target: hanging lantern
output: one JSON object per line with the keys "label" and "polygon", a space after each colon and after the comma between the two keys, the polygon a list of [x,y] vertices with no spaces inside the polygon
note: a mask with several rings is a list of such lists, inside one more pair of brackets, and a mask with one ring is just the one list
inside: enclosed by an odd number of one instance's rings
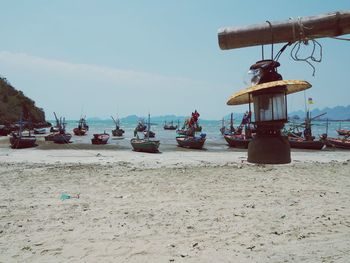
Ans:
{"label": "hanging lantern", "polygon": [[282,76],[278,73],[276,69],[280,64],[272,60],[262,60],[251,66],[249,73],[251,77],[252,86],[242,90],[232,95],[227,102],[228,105],[238,105],[248,103],[250,108],[250,104],[253,103],[254,109],[254,123],[256,126],[256,134],[248,146],[248,162],[270,164],[280,164],[291,162],[290,153],[290,146],[287,138],[281,135],[281,130],[287,121],[287,94],[298,92],[310,88],[312,85],[305,81],[295,80],[282,80]]}

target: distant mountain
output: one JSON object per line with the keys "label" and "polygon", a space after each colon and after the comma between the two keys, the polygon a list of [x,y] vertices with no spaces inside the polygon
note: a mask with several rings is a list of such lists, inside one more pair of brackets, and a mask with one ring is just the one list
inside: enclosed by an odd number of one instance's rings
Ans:
{"label": "distant mountain", "polygon": [[4,124],[7,125],[17,123],[22,113],[23,117],[23,120],[27,120],[32,122],[34,126],[40,127],[41,126],[47,126],[45,119],[45,114],[42,108],[39,108],[36,106],[34,101],[24,95],[22,91],[16,90],[7,80],[7,79],[0,76],[0,124]]}
{"label": "distant mountain", "polygon": [[[313,117],[319,115],[323,113],[327,113],[321,117],[320,116],[321,119],[338,120],[350,120],[350,105],[347,106],[337,106],[332,108],[328,107],[321,109],[317,108],[311,111],[311,116]],[[305,111],[303,111],[299,110],[299,111],[292,112],[288,114],[290,117],[294,116],[298,116],[299,118],[304,119],[306,114]]]}

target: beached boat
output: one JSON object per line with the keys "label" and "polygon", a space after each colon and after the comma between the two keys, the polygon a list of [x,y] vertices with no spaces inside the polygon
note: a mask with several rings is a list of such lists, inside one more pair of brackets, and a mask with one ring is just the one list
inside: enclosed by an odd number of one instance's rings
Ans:
{"label": "beached boat", "polygon": [[164,127],[163,125],[164,130],[176,130],[178,126],[173,124],[173,121],[172,121],[169,123],[165,122]]}
{"label": "beached boat", "polygon": [[11,148],[15,149],[28,148],[37,146],[36,143],[36,137],[31,135],[21,135],[21,133],[12,133],[10,139]]}
{"label": "beached boat", "polygon": [[116,126],[115,129],[112,130],[112,135],[118,137],[124,136],[123,135],[125,131],[124,130],[120,128],[120,122],[119,118],[114,119],[112,115],[111,117],[114,122]]}
{"label": "beached boat", "polygon": [[336,130],[339,135],[342,136],[350,136],[350,130],[343,129],[339,129],[337,130]]}
{"label": "beached boat", "polygon": [[202,149],[206,140],[206,136],[205,134],[201,134],[199,137],[193,136],[177,136],[176,139],[178,146],[185,148],[198,149]]}
{"label": "beached boat", "polygon": [[290,137],[288,139],[291,148],[306,149],[316,150],[320,150],[324,148],[325,144],[323,141],[319,140],[306,140],[302,138]]}
{"label": "beached boat", "polygon": [[54,133],[53,136],[52,141],[55,143],[59,144],[63,144],[70,143],[70,138],[71,140],[72,136],[70,133],[66,133],[58,132],[59,133]]}
{"label": "beached boat", "polygon": [[65,127],[66,123],[65,124],[65,119],[60,118],[59,123],[59,131],[55,133],[54,133],[49,137],[47,137],[46,135],[45,140],[51,140],[55,143],[59,144],[63,144],[70,143],[70,138],[71,140],[72,136],[70,133],[66,133]]}
{"label": "beached boat", "polygon": [[11,148],[15,149],[28,148],[34,147],[37,146],[36,143],[36,137],[30,134],[30,132],[29,130],[28,134],[23,134],[23,126],[24,122],[22,120],[22,115],[19,122],[19,131],[17,132],[12,132],[9,141],[10,139]]}
{"label": "beached boat", "polygon": [[[150,140],[149,133],[148,131],[144,139],[141,139],[138,137],[136,129],[135,130],[135,134],[136,138],[131,139],[130,143],[131,143],[132,146],[134,151],[147,152],[151,153],[155,153],[159,152],[160,141],[158,140]],[[148,116],[148,130],[149,132],[151,127],[150,120],[150,113]]]}
{"label": "beached boat", "polygon": [[228,135],[224,135],[224,137],[226,141],[229,145],[231,147],[238,148],[247,149],[250,141],[251,141],[251,138],[244,138],[246,137],[242,134],[238,135],[239,134],[226,134]]}
{"label": "beached boat", "polygon": [[110,136],[108,135],[110,134],[108,134],[104,132],[105,133],[97,134],[93,134],[93,138],[91,140],[92,144],[98,145],[103,144],[107,144],[108,141]]}
{"label": "beached boat", "polygon": [[73,130],[74,134],[78,136],[82,136],[86,135],[87,131],[89,130],[89,126],[87,125],[85,117],[81,117],[78,122],[78,127],[74,128]]}
{"label": "beached boat", "polygon": [[144,139],[134,138],[130,141],[134,151],[148,152],[153,153],[159,152],[159,150],[158,149],[160,144],[159,140],[154,140]]}
{"label": "beached boat", "polygon": [[221,134],[223,135],[227,135],[235,133],[236,130],[233,125],[233,113],[231,113],[230,118],[230,123],[229,127],[226,127],[225,125],[225,121],[223,117],[222,122],[222,127],[220,129]]}
{"label": "beached boat", "polygon": [[335,138],[329,137],[325,134],[323,134],[320,138],[325,144],[328,147],[332,147],[344,149],[350,149],[350,139],[342,138]]}

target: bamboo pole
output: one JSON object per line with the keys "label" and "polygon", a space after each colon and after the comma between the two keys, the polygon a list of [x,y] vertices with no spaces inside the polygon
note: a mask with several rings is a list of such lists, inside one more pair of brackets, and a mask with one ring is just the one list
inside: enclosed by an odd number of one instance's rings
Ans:
{"label": "bamboo pole", "polygon": [[327,37],[333,37],[346,34],[350,34],[350,10],[346,11],[341,11],[314,16],[296,18],[278,22],[273,22],[267,21],[261,24],[239,27],[232,27],[219,29],[218,36],[219,47],[223,50],[232,49],[251,46],[278,43],[297,42],[295,41]]}

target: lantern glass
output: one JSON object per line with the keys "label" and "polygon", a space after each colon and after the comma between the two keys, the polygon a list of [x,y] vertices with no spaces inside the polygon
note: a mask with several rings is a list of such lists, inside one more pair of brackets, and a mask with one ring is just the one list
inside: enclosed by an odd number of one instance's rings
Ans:
{"label": "lantern glass", "polygon": [[287,119],[286,101],[286,97],[284,93],[269,93],[265,94],[253,94],[254,112],[255,118],[255,122],[260,122],[281,121],[286,121]]}

